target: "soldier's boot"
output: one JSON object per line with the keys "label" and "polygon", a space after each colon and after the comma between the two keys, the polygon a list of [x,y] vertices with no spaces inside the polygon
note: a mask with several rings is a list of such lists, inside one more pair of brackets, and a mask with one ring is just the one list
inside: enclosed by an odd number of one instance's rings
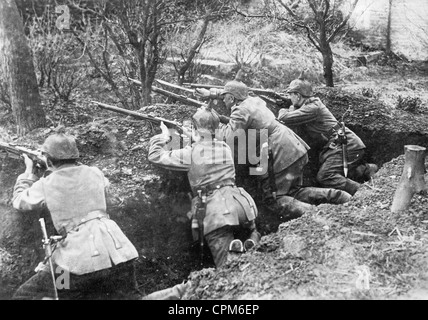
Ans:
{"label": "soldier's boot", "polygon": [[348,202],[352,197],[350,194],[345,191],[337,189],[330,188],[308,187],[303,187],[305,188],[300,188],[291,194],[297,199],[303,202],[318,205],[322,203],[341,204]]}
{"label": "soldier's boot", "polygon": [[327,198],[328,203],[337,204],[342,204],[348,202],[353,197],[347,192],[342,190],[332,189],[328,191],[328,200]]}
{"label": "soldier's boot", "polygon": [[244,249],[245,251],[249,251],[250,250],[258,245],[261,237],[260,233],[256,230],[253,230],[249,237],[244,242]]}
{"label": "soldier's boot", "polygon": [[240,253],[244,252],[244,246],[241,240],[237,239],[235,239],[231,241],[229,245],[229,252]]}
{"label": "soldier's boot", "polygon": [[174,286],[174,287],[154,292],[150,294],[143,297],[142,300],[180,300],[186,292],[187,291],[191,288],[191,282],[187,281]]}
{"label": "soldier's boot", "polygon": [[361,185],[361,184],[350,179],[347,179],[346,184],[345,182],[344,190],[352,196],[357,192]]}
{"label": "soldier's boot", "polygon": [[315,206],[298,200],[292,197],[288,196],[281,196],[277,201],[279,206],[281,207],[281,211],[279,215],[280,220],[284,222],[300,217],[306,213],[311,212],[315,207]]}
{"label": "soldier's boot", "polygon": [[375,164],[368,163],[360,165],[355,169],[356,180],[357,179],[364,181],[368,181],[371,180],[371,179],[379,169],[377,165]]}

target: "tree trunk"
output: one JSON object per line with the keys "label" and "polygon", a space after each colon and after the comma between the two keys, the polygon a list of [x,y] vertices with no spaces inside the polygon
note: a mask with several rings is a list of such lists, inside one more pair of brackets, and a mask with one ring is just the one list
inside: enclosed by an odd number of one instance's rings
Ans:
{"label": "tree trunk", "polygon": [[199,51],[202,44],[203,44],[205,35],[209,24],[210,20],[207,16],[203,22],[201,29],[195,42],[189,52],[188,56],[185,60],[185,61],[179,69],[178,74],[178,85],[183,85],[183,84],[185,80],[185,75],[188,69],[189,69],[194,58]]}
{"label": "tree trunk", "polygon": [[386,53],[388,53],[388,55],[391,51],[391,26],[392,14],[392,10],[393,0],[389,0],[388,17],[387,26],[386,45]]}
{"label": "tree trunk", "polygon": [[422,191],[426,189],[426,185],[424,180],[426,148],[414,145],[405,145],[405,162],[402,175],[394,196],[391,208],[391,212],[395,213],[409,208],[411,200],[414,194]]}
{"label": "tree trunk", "polygon": [[323,49],[322,53],[323,59],[323,69],[324,73],[323,74],[326,84],[326,86],[330,87],[334,87],[333,74],[333,56],[331,48],[329,44],[328,43],[321,49]]}
{"label": "tree trunk", "polygon": [[34,129],[45,126],[46,122],[45,114],[41,105],[41,101],[31,52],[26,39],[22,19],[20,16],[14,0],[0,0],[0,54],[5,57],[6,68],[10,83],[9,88],[12,107],[16,121],[18,135],[22,136]]}

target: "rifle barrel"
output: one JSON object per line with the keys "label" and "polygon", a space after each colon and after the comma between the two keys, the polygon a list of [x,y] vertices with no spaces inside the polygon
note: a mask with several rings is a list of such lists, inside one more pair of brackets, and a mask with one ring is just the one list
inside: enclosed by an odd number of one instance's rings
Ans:
{"label": "rifle barrel", "polygon": [[155,117],[137,112],[130,110],[125,109],[99,102],[95,101],[90,101],[93,103],[104,109],[107,109],[115,112],[134,117],[135,118],[141,120],[145,120],[159,124],[163,121],[167,127],[175,129],[181,133],[182,129],[179,123],[166,119],[159,117]]}
{"label": "rifle barrel", "polygon": [[178,85],[167,82],[163,80],[155,79],[155,81],[156,81],[160,84],[177,89],[193,94],[194,94],[194,91],[190,89],[183,87],[182,87]]}
{"label": "rifle barrel", "polygon": [[[250,88],[247,89],[255,94],[260,95],[267,95],[275,97],[279,99],[286,99],[282,95],[274,91],[266,89]],[[202,88],[209,89],[211,88],[222,89],[225,87],[223,86],[215,85],[201,84],[189,83],[185,83],[185,85],[189,86],[192,88]]]}
{"label": "rifle barrel", "polygon": [[199,107],[206,106],[206,104],[199,101],[186,97],[188,96],[176,94],[160,88],[153,86],[152,87],[152,91],[163,95],[168,96],[172,98],[183,102],[189,104]]}

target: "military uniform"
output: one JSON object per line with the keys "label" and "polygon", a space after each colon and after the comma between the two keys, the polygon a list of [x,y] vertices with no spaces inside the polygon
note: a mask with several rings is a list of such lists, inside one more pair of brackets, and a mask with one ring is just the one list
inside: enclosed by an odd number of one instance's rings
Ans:
{"label": "military uniform", "polygon": [[[137,250],[114,221],[110,219],[106,212],[106,188],[109,182],[98,168],[84,165],[65,164],[56,168],[47,176],[40,178],[30,173],[25,172],[19,176],[15,185],[13,195],[13,207],[20,211],[28,212],[44,208],[49,210],[55,230],[65,238],[57,243],[52,255],[54,270],[62,270],[58,276],[64,272],[70,274],[70,288],[58,291],[59,296],[66,296],[72,299],[78,297],[81,290],[95,290],[103,284],[110,285],[110,290],[116,291],[122,289],[131,291],[135,289],[133,262],[138,256]],[[53,285],[48,266],[44,265],[39,272],[20,287],[14,295],[13,299],[39,299],[53,295]],[[59,141],[65,141],[64,136],[60,136]],[[69,158],[78,158],[75,154]],[[119,275],[124,277],[119,281]],[[67,143],[74,142],[68,139]]]}
{"label": "military uniform", "polygon": [[[279,204],[281,212],[299,216],[311,208],[309,204],[317,204],[325,202],[334,203],[342,203],[348,201],[350,197],[347,193],[336,190],[317,188],[301,188],[303,167],[307,164],[309,146],[296,134],[289,128],[277,121],[274,114],[267,108],[266,104],[261,98],[248,96],[245,91],[246,85],[231,81],[220,94],[231,93],[238,97],[239,103],[232,106],[229,124],[221,125],[216,134],[218,139],[227,141],[229,145],[234,146],[233,137],[237,135],[242,134],[249,137],[249,131],[254,130],[260,132],[267,131],[268,139],[268,146],[271,164],[271,169],[265,170],[264,174],[256,176],[260,181],[263,193],[263,202],[269,206]],[[236,153],[244,153],[248,151],[244,147]],[[244,92],[236,92],[235,86]]]}
{"label": "military uniform", "polygon": [[[298,127],[305,131],[309,138],[323,146],[319,157],[320,168],[317,174],[317,180],[321,186],[343,190],[352,195],[358,190],[360,184],[352,179],[359,179],[358,174],[366,170],[363,160],[366,146],[363,142],[353,131],[346,127],[345,132],[346,138],[347,160],[349,172],[348,177],[345,177],[343,165],[343,158],[342,145],[339,139],[338,133],[340,126],[337,120],[324,104],[317,97],[307,97],[301,106],[295,108],[291,111],[288,109],[281,109],[278,115],[278,119],[286,125]],[[303,80],[298,79],[290,84],[290,87],[296,87],[291,91],[307,90],[308,95],[312,94],[311,86]]]}
{"label": "military uniform", "polygon": [[244,189],[235,185],[235,169],[231,151],[226,143],[213,139],[209,136],[182,149],[167,150],[168,139],[160,134],[151,138],[148,159],[153,163],[172,170],[186,171],[194,197],[192,203],[191,220],[195,219],[197,207],[199,189],[206,198],[206,209],[203,221],[203,233],[212,254],[216,266],[220,267],[227,261],[229,245],[239,231],[243,231],[245,238],[251,238],[257,243],[261,236],[256,230],[255,221],[258,211],[253,199]]}

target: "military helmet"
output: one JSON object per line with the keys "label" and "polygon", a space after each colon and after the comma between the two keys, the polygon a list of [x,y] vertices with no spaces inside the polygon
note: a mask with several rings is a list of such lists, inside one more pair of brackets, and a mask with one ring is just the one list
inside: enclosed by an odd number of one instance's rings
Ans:
{"label": "military helmet", "polygon": [[57,133],[48,137],[45,141],[41,148],[41,151],[47,154],[52,158],[57,160],[74,159],[79,158],[79,152],[77,148],[75,139],[71,136],[67,135],[64,133]]}
{"label": "military helmet", "polygon": [[225,85],[223,91],[222,89],[221,95],[223,95],[227,93],[232,94],[236,99],[241,100],[245,100],[248,96],[249,90],[247,86],[242,82],[234,80],[229,82]]}
{"label": "military helmet", "polygon": [[309,97],[313,96],[313,91],[312,86],[304,77],[304,71],[303,71],[298,78],[292,81],[291,82],[287,90],[285,91],[288,93],[299,93],[303,96],[305,97]]}
{"label": "military helmet", "polygon": [[204,131],[208,130],[211,134],[214,134],[216,129],[218,128],[220,121],[218,115],[213,112],[210,108],[204,107],[200,107],[193,116],[192,118],[195,126],[198,131]]}

